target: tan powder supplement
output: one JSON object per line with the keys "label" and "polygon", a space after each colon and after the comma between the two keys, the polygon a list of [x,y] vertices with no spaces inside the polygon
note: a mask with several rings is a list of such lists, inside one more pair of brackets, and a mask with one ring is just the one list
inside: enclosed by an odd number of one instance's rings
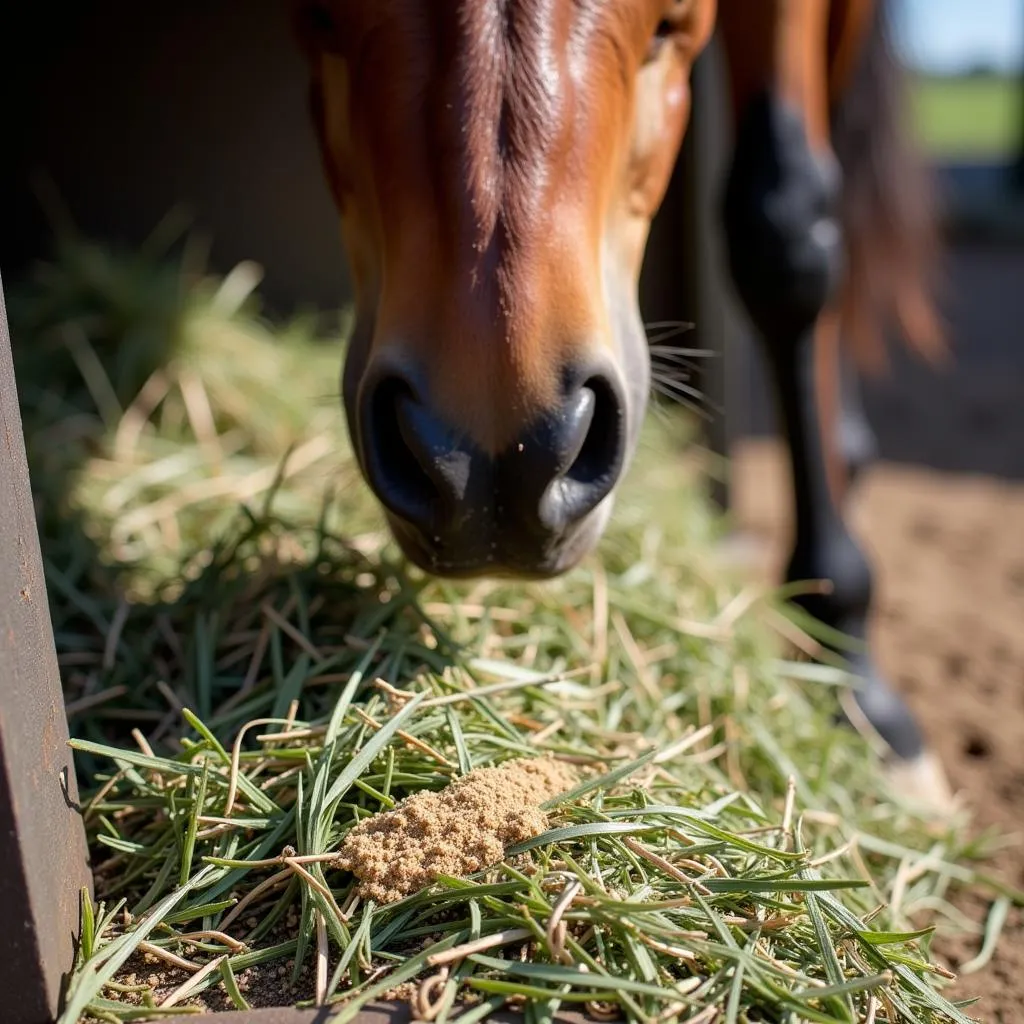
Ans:
{"label": "tan powder supplement", "polygon": [[479,768],[456,780],[439,792],[425,791],[406,798],[392,810],[373,815],[351,830],[341,845],[338,865],[359,878],[359,896],[381,903],[394,902],[432,883],[439,874],[466,876],[501,861],[506,848],[544,832],[548,821],[538,805],[576,785],[580,778],[572,767],[549,757],[516,759],[494,767]]}

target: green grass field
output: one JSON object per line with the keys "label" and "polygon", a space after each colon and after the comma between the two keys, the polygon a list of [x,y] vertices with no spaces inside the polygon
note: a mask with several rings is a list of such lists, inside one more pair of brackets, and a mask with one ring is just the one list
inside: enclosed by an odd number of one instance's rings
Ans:
{"label": "green grass field", "polygon": [[932,157],[940,160],[982,162],[1012,160],[1019,147],[1024,121],[1019,107],[1024,98],[1024,90],[1017,80],[1003,77],[943,78],[920,76],[912,83],[911,92],[913,118],[917,133]]}

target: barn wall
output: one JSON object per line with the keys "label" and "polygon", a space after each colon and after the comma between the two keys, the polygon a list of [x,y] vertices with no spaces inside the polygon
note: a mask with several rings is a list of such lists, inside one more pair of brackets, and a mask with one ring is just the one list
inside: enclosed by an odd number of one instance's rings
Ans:
{"label": "barn wall", "polygon": [[141,3],[136,0],[95,0],[85,3],[7,4],[0,18],[0,38],[5,160],[0,188],[0,269],[10,284],[30,261],[46,251],[50,232],[30,184],[33,173],[48,171],[81,228],[98,237],[136,245],[177,202],[188,205],[195,225],[212,238],[212,265],[223,272],[242,259],[254,259],[266,267],[265,294],[276,304],[334,307],[347,301],[348,286],[342,250],[306,111],[304,69],[290,39],[284,0],[177,0],[173,3]]}

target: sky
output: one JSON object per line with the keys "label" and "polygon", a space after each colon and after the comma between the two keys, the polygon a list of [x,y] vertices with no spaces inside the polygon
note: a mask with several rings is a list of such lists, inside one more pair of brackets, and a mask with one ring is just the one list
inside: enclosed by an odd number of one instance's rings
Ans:
{"label": "sky", "polygon": [[982,62],[1008,72],[1019,71],[1024,63],[1024,0],[898,0],[894,5],[895,22],[903,55],[912,66],[936,73],[954,73]]}

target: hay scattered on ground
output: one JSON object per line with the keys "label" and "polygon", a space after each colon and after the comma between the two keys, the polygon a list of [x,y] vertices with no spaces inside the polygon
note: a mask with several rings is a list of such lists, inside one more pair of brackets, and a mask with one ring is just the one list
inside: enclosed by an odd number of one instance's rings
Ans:
{"label": "hay scattered on ground", "polygon": [[495,767],[476,769],[439,792],[422,791],[401,802],[395,809],[366,819],[349,833],[340,849],[339,866],[351,871],[360,881],[359,896],[384,904],[394,902],[431,884],[440,874],[459,876],[471,874],[500,862],[507,847],[542,834],[548,827],[548,818],[539,805],[577,784],[579,775],[568,765],[548,756],[534,759],[520,758]]}
{"label": "hay scattered on ground", "polygon": [[[339,1024],[375,1000],[398,994],[445,1024],[476,1000],[475,1017],[515,1004],[539,1022],[580,1004],[638,1022],[690,1019],[970,1024],[967,1015],[936,993],[930,926],[959,927],[947,898],[955,884],[1024,904],[1024,896],[966,867],[983,849],[960,824],[928,824],[884,790],[877,762],[858,737],[834,727],[835,693],[849,682],[837,667],[780,661],[776,635],[795,636],[771,595],[726,579],[707,554],[720,530],[681,455],[686,435],[676,420],[648,424],[599,558],[544,586],[426,580],[400,563],[350,459],[335,387],[341,352],[300,332],[287,340],[242,308],[253,276],[237,273],[215,286],[73,245],[10,308],[48,588],[95,871],[96,902],[83,895],[81,941],[59,1024],[157,1018],[166,999],[182,1010],[292,1003],[310,997],[336,1005]],[[484,880],[442,874],[402,900],[384,905],[358,897],[362,881],[337,867],[347,835],[420,793],[438,794],[458,774],[543,755],[609,770],[557,801],[541,834],[506,847]]]}

